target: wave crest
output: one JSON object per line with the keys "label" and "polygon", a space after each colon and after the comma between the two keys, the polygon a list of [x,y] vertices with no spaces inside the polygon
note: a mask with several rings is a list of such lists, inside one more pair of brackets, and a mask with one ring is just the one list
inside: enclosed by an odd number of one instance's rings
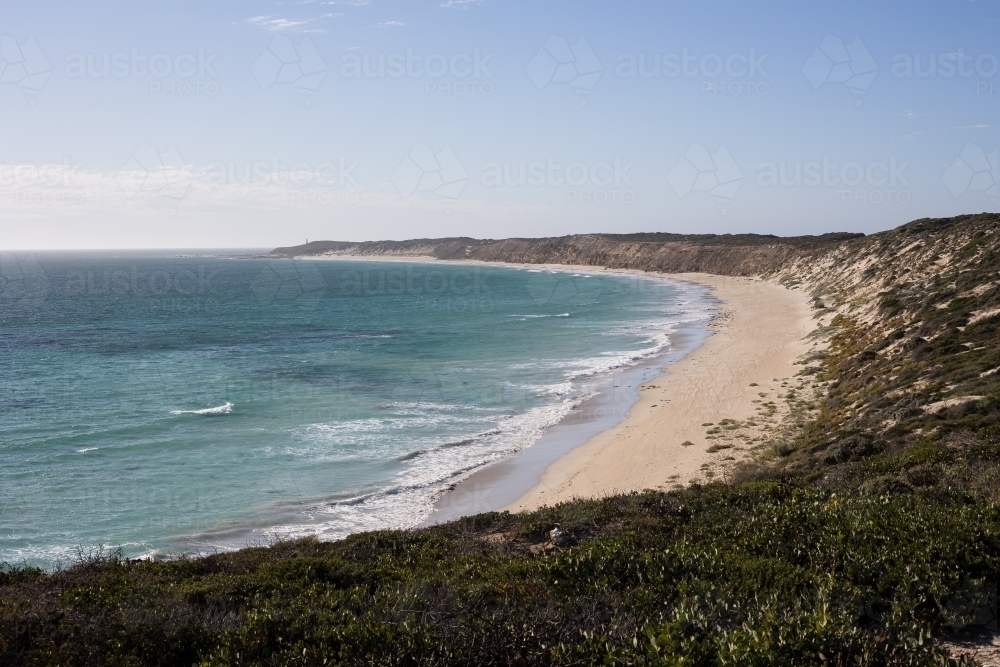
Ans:
{"label": "wave crest", "polygon": [[208,416],[214,416],[227,415],[232,413],[233,404],[230,402],[226,402],[225,404],[220,406],[197,410],[172,410],[171,414],[175,415],[186,414],[190,414]]}

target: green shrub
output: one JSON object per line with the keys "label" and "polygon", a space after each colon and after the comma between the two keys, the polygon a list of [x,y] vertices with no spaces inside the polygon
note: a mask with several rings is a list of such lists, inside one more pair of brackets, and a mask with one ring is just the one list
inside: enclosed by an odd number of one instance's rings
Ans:
{"label": "green shrub", "polygon": [[[648,492],[592,501],[576,501],[522,515],[491,513],[423,530],[370,532],[330,544],[307,540],[183,561],[155,563],[111,560],[47,574],[7,567],[0,588],[0,662],[7,664],[313,664],[597,664],[797,664],[933,665],[944,659],[929,636],[983,622],[990,600],[980,595],[970,609],[969,591],[986,590],[1000,572],[1000,517],[995,505],[944,503],[913,495],[876,497],[763,482],[732,485],[712,484],[669,493]],[[557,522],[573,538],[562,548],[549,546],[546,532]]]}

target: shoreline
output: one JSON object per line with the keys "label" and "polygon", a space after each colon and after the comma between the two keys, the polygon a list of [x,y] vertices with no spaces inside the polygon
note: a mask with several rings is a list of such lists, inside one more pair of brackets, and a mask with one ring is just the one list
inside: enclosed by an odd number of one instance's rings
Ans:
{"label": "shoreline", "polygon": [[662,375],[664,369],[698,348],[711,333],[703,322],[680,326],[672,333],[670,349],[624,368],[616,369],[603,378],[595,388],[595,394],[585,400],[557,423],[547,428],[542,436],[528,447],[506,458],[484,466],[456,483],[435,500],[433,512],[418,527],[434,525],[469,515],[498,510],[517,501],[537,485],[544,470],[600,434],[622,422],[640,399],[640,387]]}
{"label": "shoreline", "polygon": [[[434,512],[419,525],[426,526],[485,511],[527,511],[577,498],[597,498],[624,492],[670,488],[708,480],[724,472],[730,464],[749,456],[749,447],[716,444],[706,430],[716,428],[722,419],[751,424],[742,432],[766,436],[768,424],[753,422],[763,401],[777,397],[783,384],[796,374],[794,361],[809,351],[808,334],[816,328],[808,297],[802,291],[755,277],[733,277],[702,273],[671,274],[583,265],[507,263],[472,260],[438,260],[431,257],[325,256],[307,259],[416,262],[501,266],[658,277],[708,286],[717,311],[711,321],[698,327],[704,332],[698,344],[677,344],[684,352],[669,351],[612,375],[608,383],[630,389],[635,395],[624,414],[613,420],[578,419],[582,405],[530,446],[511,457],[487,466],[458,482],[435,501]],[[587,427],[581,420],[602,428],[581,438]],[[694,331],[675,331],[672,336],[698,338]]]}
{"label": "shoreline", "polygon": [[622,422],[603,432],[548,466],[532,489],[500,510],[528,511],[578,498],[594,498],[647,489],[665,489],[709,480],[749,454],[752,447],[720,446],[707,431],[718,427],[723,419],[752,424],[743,428],[750,434],[767,435],[769,424],[759,422],[760,402],[778,397],[783,385],[796,375],[795,361],[811,349],[807,336],[816,328],[806,293],[760,279],[699,274],[669,274],[673,278],[708,285],[720,303],[720,312],[709,325],[713,332],[700,347],[667,368],[663,375],[642,384],[639,400]]}

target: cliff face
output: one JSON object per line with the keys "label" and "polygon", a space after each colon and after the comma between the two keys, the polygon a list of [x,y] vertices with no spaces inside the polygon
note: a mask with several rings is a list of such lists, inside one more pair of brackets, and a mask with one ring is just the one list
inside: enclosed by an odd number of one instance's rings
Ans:
{"label": "cliff face", "polygon": [[541,264],[550,263],[599,266],[610,268],[670,272],[704,272],[725,275],[755,275],[774,272],[794,261],[811,257],[844,241],[863,236],[854,234],[836,234],[785,238],[757,235],[692,235],[658,234],[612,235],[587,234],[550,238],[528,239],[480,240],[468,238],[427,239],[354,243],[323,241],[298,246],[274,249],[270,254],[277,257],[340,256],[433,257],[438,259],[469,260]]}

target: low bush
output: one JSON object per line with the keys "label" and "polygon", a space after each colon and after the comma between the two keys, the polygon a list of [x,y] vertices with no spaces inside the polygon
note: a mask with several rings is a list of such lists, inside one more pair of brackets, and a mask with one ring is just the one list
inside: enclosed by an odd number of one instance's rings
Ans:
{"label": "low bush", "polygon": [[[619,496],[598,501],[576,501],[522,515],[490,513],[423,530],[365,533],[332,543],[303,540],[199,558],[157,563],[132,561],[113,555],[49,574],[6,567],[0,580],[0,663],[45,665],[136,664],[286,665],[523,664],[721,665],[788,664],[938,665],[947,662],[931,635],[981,627],[993,617],[1000,562],[1000,510],[994,505],[935,500],[915,495],[845,494],[769,481]],[[569,537],[563,549],[547,542],[547,534],[557,522]]]}

